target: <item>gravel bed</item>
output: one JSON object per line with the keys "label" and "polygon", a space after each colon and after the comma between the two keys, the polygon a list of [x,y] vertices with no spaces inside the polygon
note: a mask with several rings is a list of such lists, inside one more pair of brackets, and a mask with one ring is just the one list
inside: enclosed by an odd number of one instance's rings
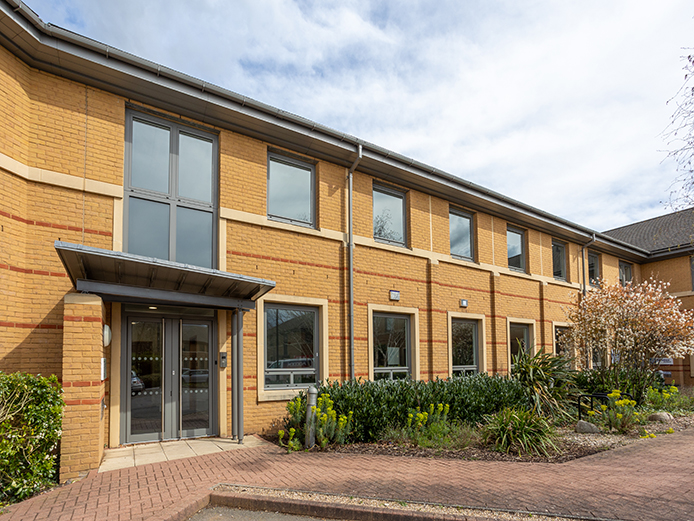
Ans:
{"label": "gravel bed", "polygon": [[378,499],[332,494],[324,494],[300,491],[220,484],[214,490],[220,492],[231,492],[237,494],[248,494],[258,496],[265,496],[304,501],[311,501],[363,507],[385,508],[393,510],[423,512],[435,515],[447,515],[460,517],[461,521],[467,517],[487,518],[493,520],[526,521],[530,520],[539,521],[554,521],[567,518],[559,516],[548,516],[535,513],[528,513],[479,509],[419,502],[409,502],[390,499]]}

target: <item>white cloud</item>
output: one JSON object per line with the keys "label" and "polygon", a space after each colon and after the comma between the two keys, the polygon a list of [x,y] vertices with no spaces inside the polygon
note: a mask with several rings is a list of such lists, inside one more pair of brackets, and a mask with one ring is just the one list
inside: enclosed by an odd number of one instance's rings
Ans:
{"label": "white cloud", "polygon": [[664,144],[659,134],[668,123],[671,109],[664,104],[681,85],[680,48],[694,45],[692,12],[683,0],[650,1],[516,2],[509,0],[466,2],[453,1],[392,3],[357,0],[244,2],[160,0],[111,2],[31,0],[30,4],[42,19],[394,150],[583,225],[603,230],[666,212],[661,203],[675,174],[673,164],[662,163]]}

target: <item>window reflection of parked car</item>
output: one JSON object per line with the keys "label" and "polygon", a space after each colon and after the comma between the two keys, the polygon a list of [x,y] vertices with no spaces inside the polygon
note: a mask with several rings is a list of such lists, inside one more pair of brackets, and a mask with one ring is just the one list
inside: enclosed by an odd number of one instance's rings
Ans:
{"label": "window reflection of parked car", "polygon": [[297,358],[295,359],[290,359],[278,360],[271,363],[268,367],[270,369],[277,369],[300,368],[312,368],[314,359],[310,358]]}
{"label": "window reflection of parked car", "polygon": [[209,375],[207,369],[194,370],[192,369],[183,369],[181,376],[183,381],[187,383],[204,383],[208,382]]}
{"label": "window reflection of parked car", "polygon": [[134,370],[132,370],[131,373],[131,391],[134,392],[140,392],[144,390],[145,388],[144,382],[139,378]]}

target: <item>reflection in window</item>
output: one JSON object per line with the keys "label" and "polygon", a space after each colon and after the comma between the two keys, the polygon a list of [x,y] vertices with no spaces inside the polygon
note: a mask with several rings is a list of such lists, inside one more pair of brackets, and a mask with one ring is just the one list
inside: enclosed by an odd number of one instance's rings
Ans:
{"label": "reflection in window", "polygon": [[384,188],[378,187],[374,187],[373,194],[373,228],[374,238],[382,241],[400,245],[404,245],[406,241],[404,213],[404,194]]}
{"label": "reflection in window", "polygon": [[478,372],[478,359],[477,348],[478,344],[477,333],[477,322],[468,320],[452,319],[451,326],[451,330],[452,340],[451,344],[452,352],[452,372],[453,376],[460,375],[473,374]]}
{"label": "reflection in window", "polygon": [[450,232],[450,244],[451,254],[454,256],[468,259],[472,259],[472,218],[467,215],[452,212],[449,214]]}
{"label": "reflection in window", "polygon": [[179,144],[179,163],[178,186],[178,195],[182,197],[212,203],[213,155],[213,141],[181,133]]}
{"label": "reflection in window", "polygon": [[212,267],[212,248],[208,238],[211,237],[213,225],[212,218],[212,213],[187,208],[183,207],[179,207],[177,216],[176,255],[177,262],[189,264],[196,266]]}
{"label": "reflection in window", "polygon": [[556,326],[555,329],[555,354],[560,356],[571,357],[572,351],[570,344],[570,339],[568,336],[570,329],[569,327],[564,327]]}
{"label": "reflection in window", "polygon": [[566,280],[566,259],[565,244],[553,240],[552,246],[553,264],[553,274],[554,278],[562,280]]}
{"label": "reflection in window", "polygon": [[525,271],[524,232],[509,227],[507,230],[508,267],[520,271]]}
{"label": "reflection in window", "polygon": [[169,193],[170,147],[170,130],[144,121],[133,120],[132,134],[131,185],[135,187],[165,193]]}
{"label": "reflection in window", "polygon": [[314,170],[313,166],[288,159],[274,156],[269,158],[268,173],[268,216],[275,218],[298,224],[314,225]]}
{"label": "reflection in window", "polygon": [[169,259],[169,239],[170,205],[132,197],[129,200],[129,226],[128,251],[135,254],[162,259]]}
{"label": "reflection in window", "polygon": [[266,305],[265,312],[266,341],[265,362],[265,388],[281,388],[302,386],[317,382],[317,358],[318,354],[317,313],[315,309],[285,306]]}
{"label": "reflection in window", "polygon": [[217,146],[216,136],[183,126],[161,118],[128,112],[126,139],[125,209],[128,217],[125,222],[124,246],[127,252],[210,268],[214,267],[214,248],[216,203],[215,199],[216,163],[215,157]]}
{"label": "reflection in window", "polygon": [[597,253],[589,252],[588,255],[588,271],[589,283],[594,286],[597,286],[600,275],[599,255]]}
{"label": "reflection in window", "polygon": [[620,260],[619,265],[619,281],[622,286],[626,286],[630,281],[631,283],[633,278],[632,273],[632,264],[627,263]]}
{"label": "reflection in window", "polygon": [[373,321],[374,379],[400,379],[410,377],[410,351],[409,328],[409,318],[405,316],[391,315],[380,315],[374,314]]}
{"label": "reflection in window", "polygon": [[530,327],[526,324],[511,323],[509,330],[510,334],[509,343],[511,358],[511,364],[513,364],[513,360],[518,356],[521,351],[531,355],[530,334]]}

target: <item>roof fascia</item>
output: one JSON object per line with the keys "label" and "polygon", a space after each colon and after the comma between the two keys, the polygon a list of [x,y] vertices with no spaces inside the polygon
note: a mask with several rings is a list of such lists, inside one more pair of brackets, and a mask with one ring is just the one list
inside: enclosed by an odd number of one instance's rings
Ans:
{"label": "roof fascia", "polygon": [[353,162],[360,144],[363,149],[363,158],[358,170],[376,177],[398,183],[476,210],[500,217],[519,225],[537,229],[563,239],[580,243],[589,242],[594,233],[599,240],[594,247],[641,263],[650,256],[647,251],[611,238],[425,164],[317,123],[195,78],[53,25],[45,23],[23,3],[15,0],[0,0],[0,40],[14,53],[32,67],[194,119],[203,123],[237,132],[347,167]]}

